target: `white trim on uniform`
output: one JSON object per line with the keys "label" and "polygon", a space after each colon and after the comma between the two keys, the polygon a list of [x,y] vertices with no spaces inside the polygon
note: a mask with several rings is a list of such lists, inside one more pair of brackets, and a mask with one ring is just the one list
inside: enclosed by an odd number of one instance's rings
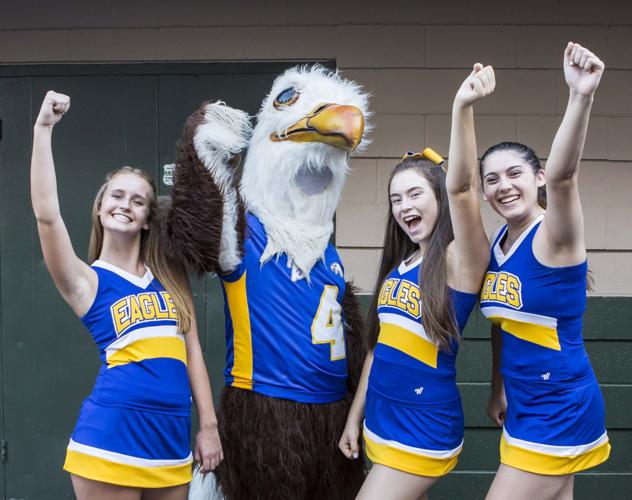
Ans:
{"label": "white trim on uniform", "polygon": [[192,462],[192,452],[186,458],[180,459],[148,459],[136,457],[119,453],[101,449],[75,442],[71,438],[68,445],[68,450],[104,459],[114,463],[143,467],[159,467],[185,465]]}
{"label": "white trim on uniform", "polygon": [[149,268],[145,265],[146,273],[141,277],[136,276],[112,264],[102,260],[96,260],[91,265],[108,270],[116,274],[137,286],[141,288],[146,289],[153,280],[154,276]]}
{"label": "white trim on uniform", "polygon": [[497,317],[514,320],[522,323],[535,324],[546,327],[556,329],[557,327],[557,318],[531,313],[523,312],[503,307],[489,306],[491,307],[481,307],[481,312],[486,318]]}
{"label": "white trim on uniform", "polygon": [[184,335],[177,332],[177,325],[169,325],[149,326],[140,328],[120,337],[110,344],[106,349],[106,358],[108,358],[120,350],[137,341],[142,339],[162,337],[176,337],[184,341]]}
{"label": "white trim on uniform", "polygon": [[387,313],[379,313],[378,315],[380,324],[392,324],[400,327],[433,344],[434,343],[427,335],[423,326],[420,322],[412,320],[399,314]]}
{"label": "white trim on uniform", "polygon": [[406,265],[406,259],[403,260],[398,267],[398,272],[401,276],[402,275],[406,273],[415,267],[420,265],[423,259],[423,255],[420,255],[419,257],[412,262],[410,264]]}
{"label": "white trim on uniform", "polygon": [[506,442],[510,445],[536,452],[548,455],[564,457],[569,456],[578,456],[590,451],[607,442],[608,438],[607,432],[605,432],[596,440],[587,444],[572,446],[565,446],[549,445],[527,441],[511,437],[504,427],[503,429],[503,436]]}
{"label": "white trim on uniform", "polygon": [[534,220],[513,243],[507,254],[502,251],[501,243],[508,229],[507,225],[497,239],[493,249],[494,255],[499,266],[502,266],[515,252],[534,226],[544,218],[543,213],[534,219]]}
{"label": "white trim on uniform", "polygon": [[463,439],[461,442],[456,448],[449,450],[433,450],[418,448],[403,444],[393,440],[387,440],[382,438],[371,431],[367,428],[365,420],[364,425],[364,433],[371,441],[407,452],[418,455],[440,459],[449,459],[459,454],[463,446]]}

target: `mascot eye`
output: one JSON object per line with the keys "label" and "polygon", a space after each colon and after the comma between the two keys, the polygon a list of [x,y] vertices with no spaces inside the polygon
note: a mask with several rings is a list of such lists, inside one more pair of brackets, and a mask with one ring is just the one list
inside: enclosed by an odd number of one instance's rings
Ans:
{"label": "mascot eye", "polygon": [[298,92],[293,86],[282,91],[276,98],[273,104],[276,109],[293,105],[298,99],[300,94]]}

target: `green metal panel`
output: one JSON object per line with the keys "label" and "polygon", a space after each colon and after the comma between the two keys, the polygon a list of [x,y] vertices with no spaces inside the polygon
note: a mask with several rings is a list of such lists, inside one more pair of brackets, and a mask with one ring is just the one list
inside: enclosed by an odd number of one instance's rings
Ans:
{"label": "green metal panel", "polygon": [[[2,254],[4,229],[7,222],[2,201],[4,198],[3,187],[4,183],[0,184],[0,440],[3,446],[5,442],[4,423],[4,384],[3,380],[4,364],[3,340],[2,289],[2,267],[3,258]],[[2,98],[5,94],[5,82],[0,79],[0,179],[4,179],[6,169],[4,159],[6,155],[4,146],[6,142],[2,140],[4,120],[8,113]],[[5,480],[5,468],[4,461],[6,457],[2,457],[0,463],[0,494],[6,499]]]}
{"label": "green metal panel", "polygon": [[[155,143],[146,159],[137,146],[136,131],[155,128],[156,116],[151,114],[130,124],[128,118],[142,102],[143,97],[150,101],[149,109],[155,110],[155,77],[142,77],[146,80],[128,82],[121,76],[53,76],[48,78],[6,79],[7,85],[14,89],[5,96],[16,109],[11,113],[12,125],[6,128],[6,141],[12,150],[3,163],[11,165],[11,184],[3,196],[3,211],[13,222],[6,225],[2,252],[3,320],[5,416],[5,434],[11,449],[10,459],[6,466],[6,493],[8,497],[39,498],[72,498],[68,476],[61,471],[65,448],[81,402],[90,391],[99,365],[96,348],[81,324],[58,294],[43,263],[30,203],[29,190],[29,164],[32,123],[46,90],[50,88],[69,94],[73,100],[71,110],[56,128],[53,139],[61,209],[78,256],[86,257],[90,226],[90,212],[95,193],[107,172],[134,159],[155,168]],[[128,84],[132,91],[143,85],[147,88],[131,101],[127,98]]]}
{"label": "green metal panel", "polygon": [[[0,435],[9,442],[9,460],[0,476],[0,490],[6,498],[60,499],[73,497],[70,481],[62,468],[66,446],[82,401],[91,390],[99,365],[97,351],[89,335],[56,291],[43,262],[30,202],[29,187],[29,167],[33,121],[46,90],[50,88],[71,95],[72,108],[56,129],[53,140],[61,210],[78,255],[86,258],[90,226],[90,212],[94,196],[106,172],[125,164],[142,167],[153,173],[162,193],[168,193],[168,188],[161,184],[163,164],[173,162],[176,142],[180,135],[185,118],[205,100],[218,97],[254,115],[276,75],[290,64],[250,64],[68,66],[0,67],[0,116],[3,120],[3,140],[0,144],[0,261],[0,404],[2,409]],[[224,344],[223,300],[217,277],[194,281],[194,292],[203,346],[216,400],[223,384]]]}

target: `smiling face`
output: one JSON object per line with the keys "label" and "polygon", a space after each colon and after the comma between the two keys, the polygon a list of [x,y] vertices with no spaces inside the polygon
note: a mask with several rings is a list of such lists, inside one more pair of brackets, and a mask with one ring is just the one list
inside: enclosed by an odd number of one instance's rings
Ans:
{"label": "smiling face", "polygon": [[541,209],[538,203],[538,188],[545,185],[544,171],[540,168],[536,172],[519,152],[509,149],[494,151],[486,157],[482,166],[483,190],[485,198],[496,212],[507,220],[532,219]]}
{"label": "smiling face", "polygon": [[422,247],[428,242],[436,226],[439,208],[436,196],[433,188],[429,181],[415,168],[408,168],[395,174],[391,181],[389,191],[392,215],[397,223],[411,240]]}
{"label": "smiling face", "polygon": [[114,176],[108,183],[103,194],[98,212],[99,220],[105,231],[126,233],[134,235],[140,233],[142,229],[148,229],[148,219],[150,211],[150,202],[153,195],[152,188],[146,180],[134,173],[121,173]]}

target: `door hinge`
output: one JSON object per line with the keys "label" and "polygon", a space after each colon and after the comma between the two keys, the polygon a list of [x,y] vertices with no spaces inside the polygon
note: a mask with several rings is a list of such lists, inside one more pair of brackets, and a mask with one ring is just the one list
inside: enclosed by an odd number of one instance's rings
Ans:
{"label": "door hinge", "polygon": [[8,461],[8,443],[5,439],[0,442],[0,459],[3,464],[6,464]]}

